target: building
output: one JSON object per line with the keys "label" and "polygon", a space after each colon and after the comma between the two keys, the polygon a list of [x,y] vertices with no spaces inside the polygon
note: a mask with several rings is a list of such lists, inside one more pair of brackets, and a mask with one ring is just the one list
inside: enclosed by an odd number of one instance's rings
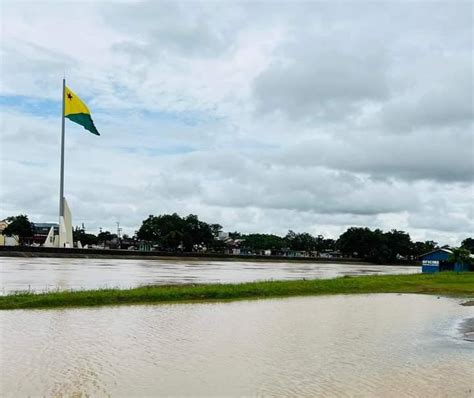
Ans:
{"label": "building", "polygon": [[59,233],[59,225],[56,223],[31,223],[33,224],[33,228],[34,234],[32,239],[32,243],[35,244],[43,245],[44,244],[49,232],[52,226],[54,229],[54,235],[58,235]]}
{"label": "building", "polygon": [[[55,223],[31,223],[33,228],[33,236],[25,238],[23,243],[30,245],[43,245],[46,239],[52,226],[54,229],[54,234],[58,236],[59,230],[59,225]],[[3,230],[7,227],[9,223],[5,220],[0,220],[0,246],[15,246],[19,245],[19,241],[18,236],[13,236],[9,237],[3,235]]]}
{"label": "building", "polygon": [[440,248],[420,256],[422,263],[422,273],[432,273],[444,271],[451,271],[462,272],[471,270],[469,264],[457,263],[450,262],[449,259],[450,255],[454,252],[447,248]]}
{"label": "building", "polygon": [[217,239],[223,241],[225,241],[229,239],[229,232],[222,232],[222,231],[218,233]]}

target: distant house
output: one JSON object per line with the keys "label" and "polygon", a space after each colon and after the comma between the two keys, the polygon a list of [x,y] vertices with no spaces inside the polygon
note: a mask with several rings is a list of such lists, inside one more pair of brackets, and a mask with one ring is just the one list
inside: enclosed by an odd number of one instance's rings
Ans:
{"label": "distant house", "polygon": [[152,250],[152,245],[146,242],[141,242],[140,241],[138,250],[141,251],[147,251],[147,252]]}
{"label": "distant house", "polygon": [[225,241],[229,239],[229,232],[222,232],[222,231],[218,233],[217,239],[223,241]]}
{"label": "distant house", "polygon": [[320,253],[319,257],[324,258],[341,258],[342,256],[341,252],[337,250],[324,250]]}
{"label": "distant house", "polygon": [[420,256],[422,263],[422,273],[432,273],[444,271],[454,271],[458,272],[469,271],[470,267],[468,264],[458,263],[453,263],[449,261],[449,256],[453,253],[450,249],[446,248],[440,248]]}

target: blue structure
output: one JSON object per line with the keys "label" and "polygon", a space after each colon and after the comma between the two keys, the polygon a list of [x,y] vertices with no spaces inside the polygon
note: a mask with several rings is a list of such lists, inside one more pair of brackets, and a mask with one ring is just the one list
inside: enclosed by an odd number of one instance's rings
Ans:
{"label": "blue structure", "polygon": [[467,272],[471,270],[471,268],[469,264],[459,263],[455,263],[454,266],[454,271],[457,272]]}
{"label": "blue structure", "polygon": [[438,249],[431,252],[425,254],[421,256],[422,264],[422,273],[433,273],[441,271],[448,263],[448,259],[452,252],[451,250],[447,249]]}
{"label": "blue structure", "polygon": [[422,261],[422,273],[433,273],[442,271],[446,271],[465,272],[470,270],[469,264],[459,263],[453,263],[448,261],[449,257],[452,253],[451,250],[441,248],[425,254],[420,257]]}

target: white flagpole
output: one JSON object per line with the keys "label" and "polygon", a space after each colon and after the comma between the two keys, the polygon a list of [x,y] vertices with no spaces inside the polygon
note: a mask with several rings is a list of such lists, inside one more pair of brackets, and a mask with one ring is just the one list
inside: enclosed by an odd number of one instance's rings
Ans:
{"label": "white flagpole", "polygon": [[64,150],[65,144],[64,146],[65,136],[65,115],[64,117],[65,109],[65,78],[63,78],[62,91],[62,115],[61,120],[62,118],[61,141],[61,153],[60,176],[60,192],[59,215],[60,219],[64,215],[64,160]]}

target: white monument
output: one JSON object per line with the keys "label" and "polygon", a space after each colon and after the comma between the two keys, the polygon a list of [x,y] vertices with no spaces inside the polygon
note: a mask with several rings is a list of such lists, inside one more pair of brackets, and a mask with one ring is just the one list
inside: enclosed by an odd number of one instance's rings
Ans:
{"label": "white monument", "polygon": [[63,198],[63,213],[60,217],[59,230],[59,247],[73,247],[72,221],[71,214],[69,207],[65,198]]}
{"label": "white monument", "polygon": [[54,227],[51,227],[46,238],[44,243],[43,244],[44,247],[57,247],[59,244],[55,238],[54,229]]}

